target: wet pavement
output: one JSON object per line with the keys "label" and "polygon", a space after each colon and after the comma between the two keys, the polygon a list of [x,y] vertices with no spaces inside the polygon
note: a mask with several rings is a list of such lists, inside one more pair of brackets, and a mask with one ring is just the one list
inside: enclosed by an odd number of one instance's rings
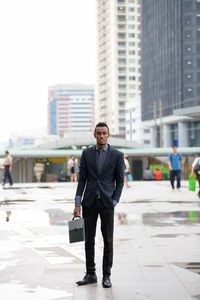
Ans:
{"label": "wet pavement", "polygon": [[83,277],[85,269],[84,254],[84,246],[82,242],[69,245],[68,230],[68,222],[71,218],[74,205],[73,200],[76,184],[68,183],[28,184],[15,184],[12,188],[0,189],[0,290],[3,300],[18,298],[28,300],[45,300],[84,299],[144,300],[148,299],[157,300],[175,300],[200,299],[200,199],[196,196],[197,192],[189,192],[186,180],[182,185],[181,191],[172,191],[168,182],[132,182],[130,188],[124,189],[121,200],[115,210],[114,261],[111,280],[113,285],[112,289],[103,289],[101,285],[101,267],[103,244],[98,222],[96,242],[96,256],[98,283],[87,286],[77,287],[75,282]]}

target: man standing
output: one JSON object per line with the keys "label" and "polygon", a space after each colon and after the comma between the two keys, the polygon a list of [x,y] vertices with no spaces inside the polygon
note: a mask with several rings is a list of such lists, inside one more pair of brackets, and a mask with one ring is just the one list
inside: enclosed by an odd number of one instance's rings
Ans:
{"label": "man standing", "polygon": [[7,177],[11,186],[13,185],[11,174],[12,170],[12,157],[10,156],[8,151],[6,149],[5,154],[5,159],[3,164],[2,164],[5,168],[4,174],[3,185],[4,186],[6,182]]}
{"label": "man standing", "polygon": [[170,180],[173,191],[174,189],[174,181],[176,176],[177,182],[177,189],[180,189],[181,185],[180,183],[181,179],[181,168],[183,172],[184,170],[184,165],[183,167],[182,157],[180,153],[177,153],[177,147],[175,146],[173,146],[173,153],[169,154],[168,159],[168,164],[170,171]]}
{"label": "man standing", "polygon": [[94,251],[96,228],[98,215],[100,215],[101,223],[101,230],[104,242],[103,264],[102,267],[103,275],[102,284],[104,288],[110,288],[112,285],[110,279],[111,271],[113,260],[113,240],[114,218],[114,208],[119,201],[124,183],[124,168],[125,170],[123,153],[111,147],[107,142],[110,135],[108,127],[106,123],[101,122],[96,125],[94,135],[96,139],[96,146],[90,147],[83,151],[80,163],[79,179],[76,193],[74,215],[75,217],[80,216],[81,210],[81,204],[83,208],[83,217],[85,221],[85,231],[86,239],[85,244],[86,266],[86,274],[82,280],[75,282],[79,285],[84,285],[98,282],[95,270]]}

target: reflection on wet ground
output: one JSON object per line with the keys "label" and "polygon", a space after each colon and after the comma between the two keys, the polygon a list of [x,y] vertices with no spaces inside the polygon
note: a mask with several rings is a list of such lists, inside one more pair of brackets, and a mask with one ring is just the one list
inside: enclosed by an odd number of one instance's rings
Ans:
{"label": "reflection on wet ground", "polygon": [[46,209],[48,210],[44,210],[49,214],[49,221],[50,225],[58,225],[65,226],[69,223],[67,222],[73,218],[72,213],[69,213],[63,210],[59,209]]}
{"label": "reflection on wet ground", "polygon": [[135,214],[120,212],[117,215],[117,219],[118,217],[119,224],[142,224],[150,226],[165,226],[186,225],[195,225],[200,223],[200,211],[196,211],[190,210],[192,211],[183,211],[167,212],[147,213],[141,214],[141,217]]}
{"label": "reflection on wet ground", "polygon": [[181,263],[172,263],[179,267],[183,268],[196,273],[199,274],[200,274],[200,262],[185,262]]}

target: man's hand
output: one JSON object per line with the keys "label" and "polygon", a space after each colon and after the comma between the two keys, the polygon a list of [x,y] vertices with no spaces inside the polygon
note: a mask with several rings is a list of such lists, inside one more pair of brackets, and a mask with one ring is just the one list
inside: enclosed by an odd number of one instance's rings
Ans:
{"label": "man's hand", "polygon": [[74,210],[74,217],[79,217],[81,212],[81,206],[76,206]]}

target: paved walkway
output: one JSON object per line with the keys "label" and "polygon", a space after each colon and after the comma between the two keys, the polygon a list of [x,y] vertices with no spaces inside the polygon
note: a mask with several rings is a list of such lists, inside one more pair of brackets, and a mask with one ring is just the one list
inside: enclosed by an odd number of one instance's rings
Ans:
{"label": "paved walkway", "polygon": [[[187,182],[183,182],[181,191],[172,191],[168,182],[163,182],[132,182],[130,188],[124,189],[120,204],[116,207],[115,216],[114,265],[112,271],[112,278],[113,288],[104,290],[101,285],[101,267],[103,244],[98,222],[96,242],[96,255],[98,284],[79,287],[75,286],[75,281],[81,279],[84,275],[84,254],[83,243],[69,244],[67,222],[72,218],[73,201],[76,185],[72,183],[15,185],[12,189],[0,189],[0,291],[3,300],[18,298],[29,300],[65,300],[72,299],[91,300],[95,299],[134,300],[179,300],[200,299],[200,201],[195,192],[188,192]],[[5,222],[8,217],[10,222]]]}

